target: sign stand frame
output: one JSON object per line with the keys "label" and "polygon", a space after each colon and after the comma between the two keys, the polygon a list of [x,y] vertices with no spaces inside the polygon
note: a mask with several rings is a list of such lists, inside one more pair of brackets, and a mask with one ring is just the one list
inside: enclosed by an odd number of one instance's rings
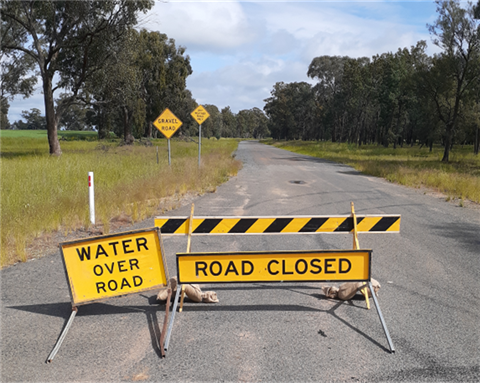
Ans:
{"label": "sign stand frame", "polygon": [[[183,312],[183,304],[185,293],[185,284],[178,284],[176,294],[174,298],[174,304],[172,310],[172,315],[169,322],[164,348],[164,353],[168,350],[171,334],[173,327],[177,307],[180,300],[180,305],[179,312]],[[189,219],[189,224],[187,246],[187,253],[191,252],[191,241],[192,227],[194,211],[194,204],[192,203],[191,209],[191,213]]]}
{"label": "sign stand frame", "polygon": [[74,306],[73,305],[71,314],[69,319],[58,339],[53,349],[47,358],[46,362],[47,364],[51,363],[58,352],[69,330],[78,311],[78,307]]}
{"label": "sign stand frame", "polygon": [[[391,353],[395,353],[395,349],[386,324],[371,282],[369,279],[368,283],[364,282],[364,286],[361,290],[365,297],[367,309],[370,310],[370,305],[367,288],[370,289],[374,304],[387,340]],[[173,326],[175,314],[180,299],[180,305],[179,312],[182,312],[183,308],[183,300],[185,292],[185,285],[179,285],[177,287],[177,292],[174,301],[174,303],[166,337],[164,351],[166,352],[168,349],[171,333]],[[351,201],[351,216],[353,219],[353,229],[351,232],[353,236],[353,250],[357,250],[360,248],[359,244],[357,226],[357,219],[354,208],[354,203]],[[188,222],[188,230],[187,253],[190,253],[191,247],[192,226],[194,210],[194,204],[192,204],[191,213]]]}
{"label": "sign stand frame", "polygon": [[[387,327],[380,308],[379,304],[374,291],[371,281],[369,281],[367,285],[370,290],[376,309],[390,348],[391,353],[395,353],[395,349],[392,341]],[[353,219],[353,232],[352,230],[353,238],[353,249],[359,249],[359,245],[357,229],[357,221],[353,202],[351,202],[351,212]],[[370,311],[370,304],[368,295],[367,286],[366,286],[361,290],[365,297],[367,308]]]}
{"label": "sign stand frame", "polygon": [[[165,316],[161,334],[159,339],[161,356],[163,359],[165,356],[165,346],[164,348],[167,325],[169,318],[169,313],[172,291],[169,279],[169,274],[166,261],[164,254],[163,238],[162,238],[160,228],[153,228],[136,230],[103,236],[104,238],[114,237],[118,235],[137,234],[143,232],[156,231],[158,237],[160,253],[168,289],[168,294],[165,312]],[[79,304],[75,305],[70,283],[69,284],[69,291],[72,303],[72,311],[68,320],[54,346],[45,363],[50,364],[58,352],[68,332],[72,325],[78,311]],[[69,282],[69,278],[67,270],[66,262],[63,255],[63,251],[61,247],[62,258],[65,274],[67,278],[67,282]],[[81,305],[93,303],[97,301],[88,301],[90,302],[81,303]],[[115,296],[112,297],[99,299],[103,301],[111,298],[115,298]],[[83,240],[77,240],[69,243],[85,241]],[[102,237],[96,237],[88,238],[86,239],[100,238]]]}

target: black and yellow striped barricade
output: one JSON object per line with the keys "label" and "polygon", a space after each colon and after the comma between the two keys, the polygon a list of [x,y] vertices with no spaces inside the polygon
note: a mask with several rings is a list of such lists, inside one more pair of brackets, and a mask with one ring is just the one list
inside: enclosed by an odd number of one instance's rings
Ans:
{"label": "black and yellow striped barricade", "polygon": [[[159,228],[162,235],[188,235],[187,252],[177,254],[177,267],[178,287],[171,318],[165,341],[165,351],[167,351],[175,313],[180,298],[180,311],[182,311],[184,292],[184,284],[193,283],[235,283],[293,281],[340,282],[361,281],[366,286],[363,290],[368,308],[370,309],[367,290],[369,287],[392,354],[395,350],[371,283],[371,250],[360,250],[358,233],[400,233],[401,215],[356,215],[351,202],[351,215],[327,216],[303,216],[235,217],[229,216],[207,217],[193,217],[193,203],[190,217],[155,217],[155,226]],[[204,235],[319,234],[317,233],[347,233],[353,235],[353,250],[326,250],[257,252],[190,253],[191,236]]]}
{"label": "black and yellow striped barricade", "polygon": [[[308,216],[288,217],[193,217],[191,235],[262,234],[302,234],[325,233],[351,233],[354,229],[354,220],[352,216]],[[357,215],[357,233],[400,233],[400,215]],[[189,217],[156,217],[155,226],[160,228],[162,235],[188,235]]]}

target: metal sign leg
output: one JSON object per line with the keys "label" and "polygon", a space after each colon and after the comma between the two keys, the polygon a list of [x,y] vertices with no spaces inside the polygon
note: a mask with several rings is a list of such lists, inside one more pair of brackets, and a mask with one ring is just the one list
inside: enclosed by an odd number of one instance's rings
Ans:
{"label": "metal sign leg", "polygon": [[159,342],[160,346],[161,357],[163,358],[165,357],[164,344],[165,335],[166,335],[167,324],[169,317],[169,309],[171,300],[172,290],[171,288],[168,288],[168,295],[166,303],[165,316],[161,334]]}
{"label": "metal sign leg", "polygon": [[59,350],[63,341],[65,338],[68,331],[72,324],[77,312],[78,312],[78,308],[73,306],[72,311],[72,312],[68,321],[59,338],[54,348],[48,357],[46,361],[46,363],[51,363]]}
{"label": "metal sign leg", "polygon": [[381,322],[386,336],[388,341],[391,352],[394,353],[395,351],[390,335],[385,322],[378,302],[371,282],[368,282],[369,288],[371,292],[377,312],[379,316]]}
{"label": "metal sign leg", "polygon": [[177,308],[181,290],[181,285],[178,285],[177,288],[176,295],[174,299],[174,304],[171,315],[168,327],[164,345],[164,351],[166,352],[168,349],[168,347],[173,326],[175,315]]}

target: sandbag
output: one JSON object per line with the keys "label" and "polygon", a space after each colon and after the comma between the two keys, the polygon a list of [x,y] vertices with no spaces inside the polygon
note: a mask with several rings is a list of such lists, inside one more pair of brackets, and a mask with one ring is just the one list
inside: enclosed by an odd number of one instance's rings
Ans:
{"label": "sandbag", "polygon": [[363,288],[363,283],[359,282],[346,282],[339,286],[338,292],[337,295],[338,299],[344,300],[348,300],[352,299],[360,288]]}
{"label": "sandbag", "polygon": [[334,286],[323,286],[322,289],[327,297],[332,299],[336,299],[338,295],[338,288]]}
{"label": "sandbag", "polygon": [[216,293],[217,292],[210,291],[202,293],[202,302],[207,303],[218,303],[219,301],[219,300]]}
{"label": "sandbag", "polygon": [[189,299],[190,299],[195,302],[202,302],[202,292],[199,286],[200,285],[192,284],[186,284],[185,287],[185,293]]}
{"label": "sandbag", "polygon": [[[188,298],[193,301],[199,303],[199,302],[210,303],[218,303],[219,301],[216,293],[212,291],[203,292],[198,284],[185,284],[185,293]],[[166,287],[161,289],[157,295],[157,300],[161,301],[165,301],[168,297],[168,287]],[[170,279],[170,286],[174,295],[177,288],[177,281],[175,276]]]}
{"label": "sandbag", "polygon": [[[367,287],[368,295],[369,299],[372,296],[369,288],[362,282],[346,282],[339,286],[338,288],[334,286],[328,286],[322,287],[323,292],[328,298],[345,300],[349,300],[353,298],[358,291],[361,291],[364,296],[363,288]],[[372,287],[376,296],[378,296],[378,292],[381,286],[379,282],[375,279],[371,278]]]}

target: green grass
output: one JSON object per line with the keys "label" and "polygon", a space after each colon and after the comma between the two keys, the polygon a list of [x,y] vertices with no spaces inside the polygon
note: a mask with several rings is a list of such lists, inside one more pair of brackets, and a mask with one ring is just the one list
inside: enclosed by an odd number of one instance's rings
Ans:
{"label": "green grass", "polygon": [[[20,137],[33,138],[41,138],[47,140],[47,130],[0,130],[0,138],[16,138]],[[64,138],[65,139],[71,138],[80,139],[85,139],[96,140],[98,136],[97,132],[91,131],[58,131],[58,135],[60,139]]]}
{"label": "green grass", "polygon": [[422,148],[418,146],[393,149],[375,145],[367,145],[359,147],[352,144],[324,142],[298,141],[269,141],[264,142],[280,148],[341,163],[347,164],[366,174],[381,177],[396,183],[416,188],[425,187],[446,194],[448,199],[459,199],[463,206],[463,200],[469,200],[480,204],[480,156],[474,156],[472,146],[461,147],[457,146],[450,153],[451,162],[447,163],[440,162],[444,152],[442,147],[435,147],[431,153],[428,148]]}
{"label": "green grass", "polygon": [[[88,229],[90,225],[89,218],[87,177],[89,171],[94,171],[95,189],[96,224],[102,225],[105,233],[109,233],[111,220],[125,213],[135,222],[156,214],[163,199],[173,196],[181,196],[188,192],[202,193],[215,190],[216,186],[238,171],[241,165],[231,157],[238,144],[237,140],[202,140],[202,168],[198,168],[198,151],[196,143],[171,140],[172,167],[168,166],[167,141],[163,139],[152,140],[153,145],[136,144],[132,146],[121,146],[119,140],[95,141],[78,140],[61,142],[63,154],[59,157],[48,156],[47,138],[35,130],[26,135],[1,131],[1,246],[0,263],[2,267],[18,261],[25,261],[29,258],[28,247],[34,239],[48,233],[59,231],[66,233],[79,229]],[[156,149],[157,145],[159,150],[159,164],[157,164]]]}

